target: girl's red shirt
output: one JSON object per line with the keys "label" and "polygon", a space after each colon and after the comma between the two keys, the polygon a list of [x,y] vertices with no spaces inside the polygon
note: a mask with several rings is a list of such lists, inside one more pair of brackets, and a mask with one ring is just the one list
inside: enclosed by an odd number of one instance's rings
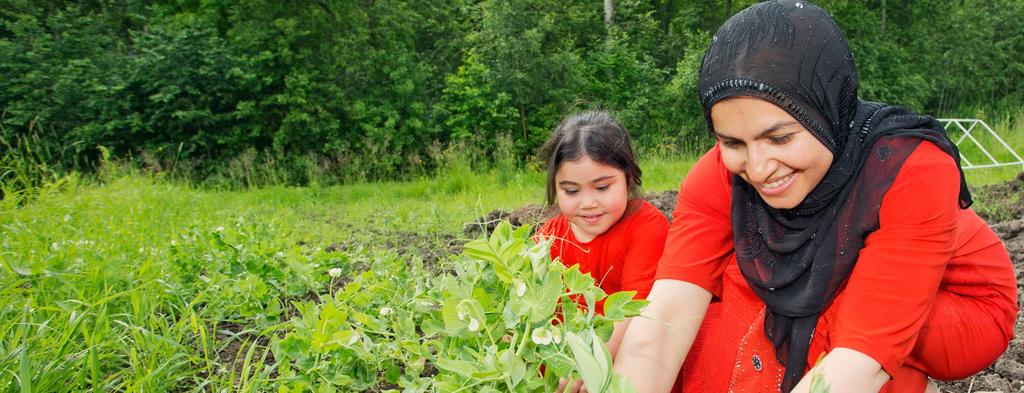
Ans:
{"label": "girl's red shirt", "polygon": [[604,233],[585,243],[577,240],[566,217],[562,214],[550,219],[541,226],[535,237],[555,237],[551,249],[551,259],[559,258],[565,266],[579,265],[581,272],[590,274],[604,291],[609,294],[620,291],[637,291],[634,299],[645,299],[650,291],[659,260],[662,254],[669,226],[667,219],[658,209],[646,201],[637,199],[633,201],[624,216]]}

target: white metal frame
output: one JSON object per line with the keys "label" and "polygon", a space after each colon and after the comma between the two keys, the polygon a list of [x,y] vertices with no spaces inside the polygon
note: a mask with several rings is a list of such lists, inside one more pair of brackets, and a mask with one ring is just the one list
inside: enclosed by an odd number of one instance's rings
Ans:
{"label": "white metal frame", "polygon": [[[984,154],[991,162],[990,164],[974,164],[961,154],[961,165],[963,169],[977,169],[1020,165],[1024,171],[1024,159],[1012,148],[986,123],[980,119],[936,119],[948,130],[950,130],[950,125],[955,125],[964,133],[955,142],[958,147],[964,140],[969,138]],[[995,158],[972,134],[972,133],[979,124],[1004,147],[1003,148],[1015,157],[1017,161],[1006,162],[1002,162]]]}

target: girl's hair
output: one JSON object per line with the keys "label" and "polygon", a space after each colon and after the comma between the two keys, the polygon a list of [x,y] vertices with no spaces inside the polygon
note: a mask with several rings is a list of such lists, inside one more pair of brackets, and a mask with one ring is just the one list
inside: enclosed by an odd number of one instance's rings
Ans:
{"label": "girl's hair", "polygon": [[539,155],[547,164],[546,202],[549,206],[555,204],[556,194],[555,176],[563,162],[579,160],[585,155],[595,162],[622,170],[625,175],[629,200],[640,198],[641,170],[636,161],[628,133],[608,112],[601,110],[589,110],[568,116],[562,120],[540,151]]}

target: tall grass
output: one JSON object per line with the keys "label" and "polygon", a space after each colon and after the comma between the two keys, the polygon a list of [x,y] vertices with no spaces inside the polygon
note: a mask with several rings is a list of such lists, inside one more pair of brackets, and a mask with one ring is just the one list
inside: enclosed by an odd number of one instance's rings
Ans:
{"label": "tall grass", "polygon": [[[1020,156],[1024,158],[1024,112],[1015,116],[1005,115],[991,119],[985,119],[983,114],[977,115],[984,120],[995,131],[1004,142]],[[1024,165],[1017,165],[994,168],[969,169],[964,172],[970,185],[974,186],[983,186],[1002,182],[1012,179],[1024,170]],[[986,131],[980,125],[970,132],[998,162],[1010,162],[1018,160],[1008,150]],[[977,165],[992,163],[989,157],[970,139],[965,139],[959,146],[963,156],[971,162]],[[950,126],[949,131],[955,142],[963,133],[954,126]]]}
{"label": "tall grass", "polygon": [[0,122],[0,199],[15,199],[21,202],[27,201],[47,187],[59,186],[65,173],[64,169],[51,164],[56,155],[48,144],[44,143],[39,136],[37,123],[33,122],[29,128],[29,133],[24,135],[9,133]]}

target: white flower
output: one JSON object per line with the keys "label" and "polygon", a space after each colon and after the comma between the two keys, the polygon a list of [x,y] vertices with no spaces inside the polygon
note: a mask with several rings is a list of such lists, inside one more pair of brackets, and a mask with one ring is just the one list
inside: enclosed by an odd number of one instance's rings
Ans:
{"label": "white flower", "polygon": [[342,272],[343,271],[339,268],[333,268],[329,269],[328,273],[331,278],[337,278],[341,276]]}
{"label": "white flower", "polygon": [[556,344],[560,344],[562,339],[562,334],[560,329],[556,327],[551,327],[550,330],[552,334],[552,338],[554,343]]}
{"label": "white flower", "polygon": [[554,337],[551,331],[544,327],[539,327],[541,328],[534,329],[531,334],[531,339],[535,344],[540,345],[548,345],[552,343]]}
{"label": "white flower", "polygon": [[64,222],[69,222],[71,220],[71,216],[70,214],[66,214],[63,219],[64,219]]}
{"label": "white flower", "polygon": [[515,292],[518,297],[522,297],[525,295],[527,287],[524,281],[518,279],[513,279],[512,286]]}
{"label": "white flower", "polygon": [[393,313],[393,309],[389,307],[382,307],[379,312],[380,315],[385,316],[389,315]]}
{"label": "white flower", "polygon": [[470,317],[469,320],[468,324],[468,328],[470,332],[475,332],[479,330],[480,328],[480,323],[474,318]]}
{"label": "white flower", "polygon": [[222,226],[217,226],[219,227],[214,228],[214,232],[222,232],[224,231],[224,227]]}
{"label": "white flower", "polygon": [[278,252],[274,255],[279,258],[282,258],[286,255],[282,252]]}

